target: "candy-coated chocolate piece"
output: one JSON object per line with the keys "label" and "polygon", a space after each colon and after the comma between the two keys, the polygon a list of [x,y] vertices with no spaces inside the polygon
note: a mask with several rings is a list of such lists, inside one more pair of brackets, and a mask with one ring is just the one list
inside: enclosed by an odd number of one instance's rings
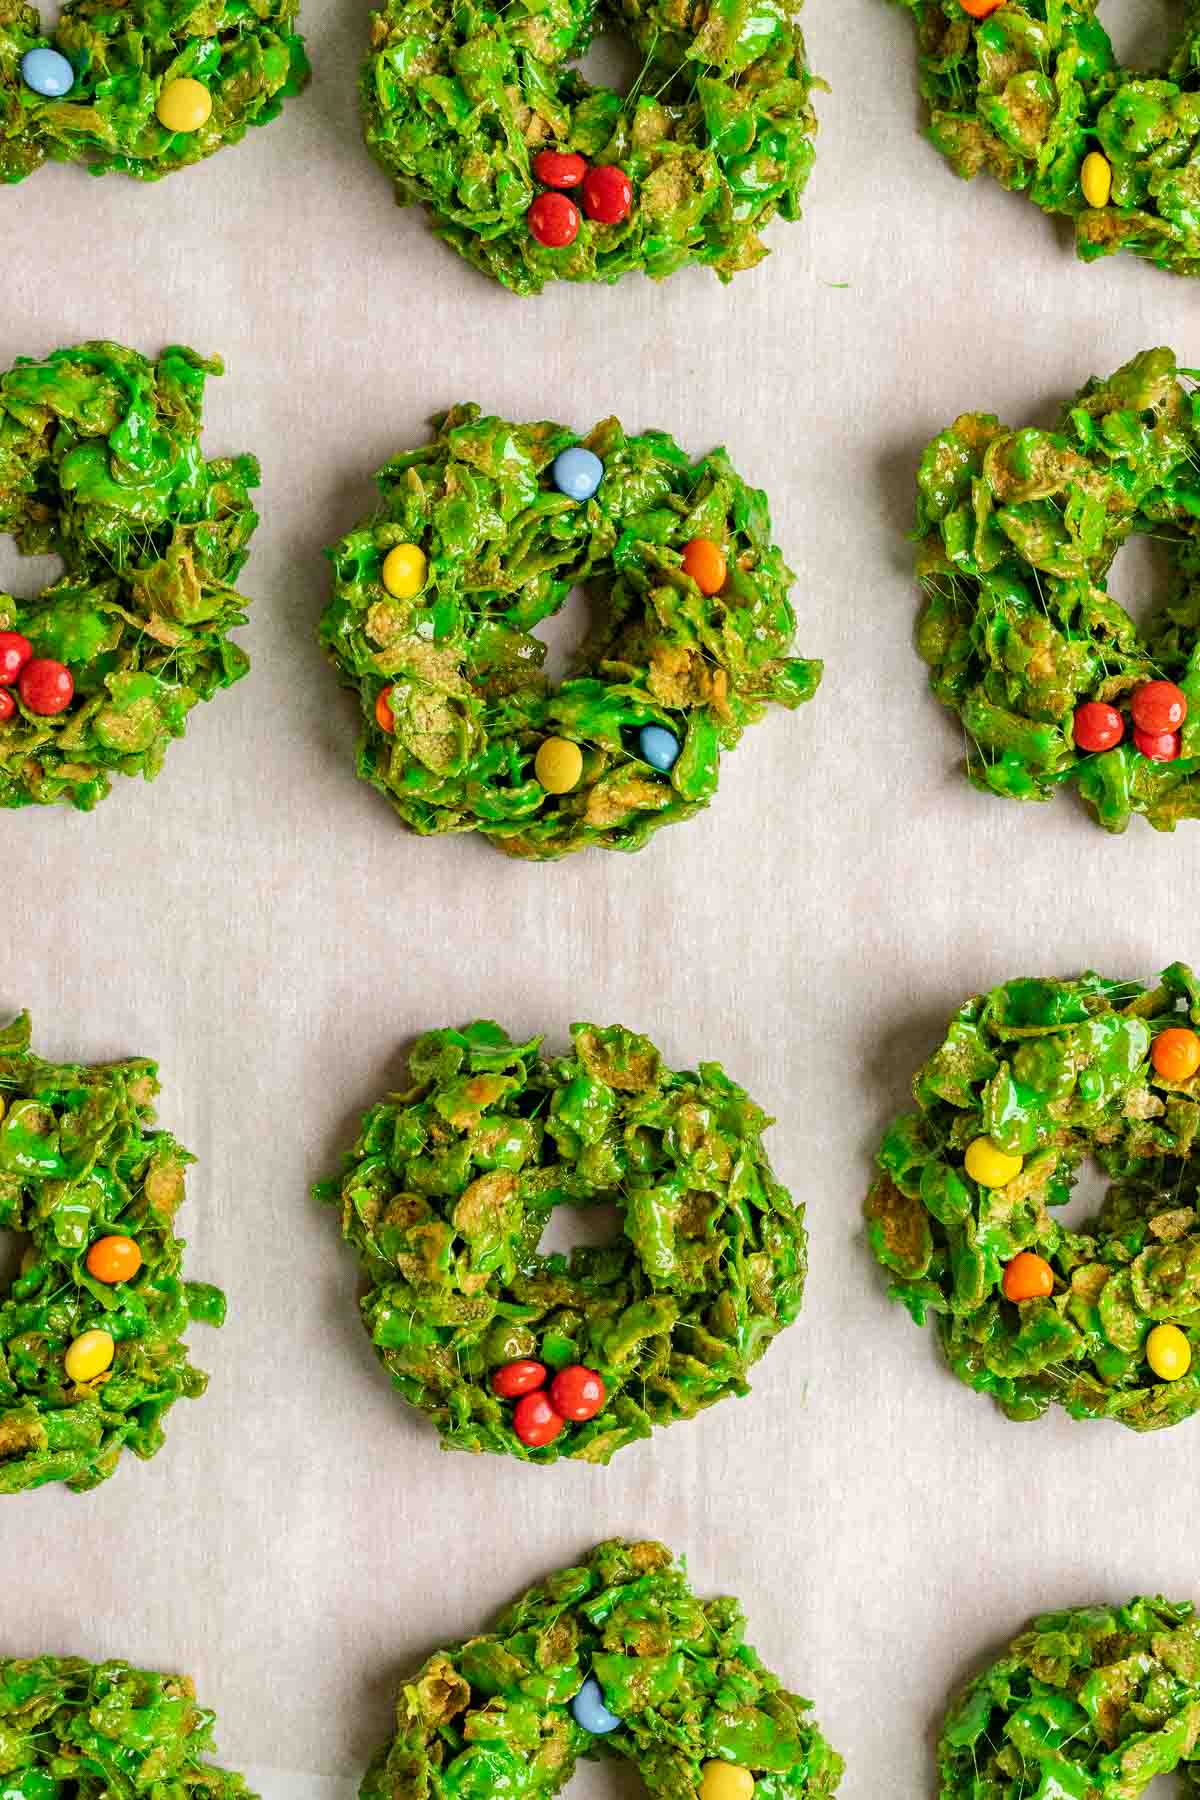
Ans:
{"label": "candy-coated chocolate piece", "polygon": [[1172,1324],[1160,1324],[1151,1331],[1146,1341],[1146,1355],[1150,1368],[1163,1381],[1175,1381],[1187,1374],[1191,1364],[1191,1347],[1188,1339],[1180,1328]]}
{"label": "candy-coated chocolate piece", "polygon": [[710,596],[717,594],[724,585],[727,573],[727,565],[725,556],[719,545],[709,538],[698,537],[690,540],[684,548],[682,556],[682,566],[685,573],[692,579],[703,594]]}
{"label": "candy-coated chocolate piece", "polygon": [[648,725],[641,728],[638,739],[640,752],[644,760],[661,772],[669,772],[677,761],[681,750],[680,742],[674,734],[665,728],[657,725]]}
{"label": "candy-coated chocolate piece", "polygon": [[530,1448],[542,1447],[552,1442],[565,1427],[565,1420],[553,1408],[545,1391],[540,1390],[523,1395],[518,1401],[513,1413],[513,1428],[520,1441]]}
{"label": "candy-coated chocolate piece", "polygon": [[1054,1275],[1051,1266],[1045,1259],[1030,1251],[1022,1251],[1005,1266],[1002,1287],[1005,1297],[1015,1304],[1037,1298],[1049,1298],[1054,1289]]}
{"label": "candy-coated chocolate piece", "polygon": [[168,82],[160,92],[156,106],[157,117],[164,128],[173,133],[190,134],[202,128],[211,116],[213,103],[210,92],[201,82],[189,77],[181,77]]}
{"label": "candy-coated chocolate piece", "polygon": [[550,188],[569,189],[576,187],[583,181],[588,166],[584,157],[578,153],[543,150],[533,158],[532,171],[537,181]]}
{"label": "candy-coated chocolate piece", "polygon": [[0,684],[7,686],[16,683],[22,670],[32,657],[32,643],[23,635],[14,631],[0,632]]}
{"label": "candy-coated chocolate piece", "polygon": [[16,703],[10,690],[6,687],[0,687],[0,722],[8,721],[13,717],[16,711]]}
{"label": "candy-coated chocolate piece", "polygon": [[560,1416],[573,1422],[586,1422],[600,1412],[604,1405],[606,1397],[605,1383],[597,1373],[581,1365],[571,1365],[556,1373],[549,1390],[550,1404]]}
{"label": "candy-coated chocolate piece", "polygon": [[1177,1082],[1188,1081],[1200,1066],[1200,1037],[1192,1030],[1181,1027],[1171,1027],[1160,1033],[1154,1040],[1151,1051],[1151,1061],[1156,1072],[1165,1079]]}
{"label": "candy-coated chocolate piece", "polygon": [[1107,205],[1111,196],[1113,177],[1112,167],[1102,152],[1092,151],[1085,158],[1081,168],[1080,183],[1084,197],[1090,207],[1100,210]]}
{"label": "candy-coated chocolate piece", "polygon": [[1147,683],[1135,691],[1130,702],[1130,710],[1135,726],[1142,731],[1152,735],[1178,731],[1187,717],[1188,705],[1186,696],[1176,684],[1165,680],[1156,680]]}
{"label": "candy-coated chocolate piece", "polygon": [[544,1365],[534,1360],[517,1360],[495,1371],[492,1376],[491,1382],[494,1393],[502,1399],[512,1399],[541,1388],[545,1383],[547,1371]]}
{"label": "candy-coated chocolate piece", "polygon": [[979,1136],[968,1145],[964,1159],[966,1173],[981,1186],[994,1189],[1002,1188],[1018,1175],[1023,1165],[1023,1156],[1006,1153],[988,1136]]}
{"label": "candy-coated chocolate piece", "polygon": [[74,683],[69,669],[59,661],[47,658],[35,658],[25,664],[19,676],[18,689],[22,701],[29,711],[39,715],[50,716],[60,713],[68,707],[74,695]]}
{"label": "candy-coated chocolate piece", "polygon": [[76,1338],[67,1349],[64,1361],[67,1375],[74,1383],[83,1383],[93,1380],[111,1366],[115,1352],[114,1340],[107,1330],[97,1328],[86,1331]]}
{"label": "candy-coated chocolate piece", "polygon": [[1150,760],[1157,762],[1167,762],[1177,759],[1181,753],[1181,742],[1179,733],[1174,731],[1148,732],[1134,726],[1133,739],[1136,749]]}
{"label": "candy-coated chocolate piece", "polygon": [[585,502],[594,495],[600,485],[604,472],[603,463],[594,453],[582,446],[573,446],[558,453],[551,467],[551,478],[558,491],[578,502]]}
{"label": "candy-coated chocolate piece", "polygon": [[142,1253],[136,1241],[127,1235],[113,1234],[97,1240],[89,1249],[86,1259],[87,1270],[97,1280],[108,1285],[114,1285],[132,1280],[142,1266]]}
{"label": "candy-coated chocolate piece", "polygon": [[420,593],[426,584],[428,569],[426,554],[419,546],[408,542],[395,545],[387,552],[382,565],[381,578],[387,592],[398,599],[413,599]]}
{"label": "candy-coated chocolate piece", "polygon": [[615,224],[627,217],[632,207],[632,183],[626,173],[615,165],[599,165],[591,168],[583,178],[582,195],[583,209],[588,218],[599,224]]}
{"label": "candy-coated chocolate piece", "polygon": [[390,697],[393,685],[389,684],[379,692],[376,698],[374,707],[376,720],[382,730],[389,734],[393,734],[395,729],[395,720],[390,704]]}
{"label": "candy-coated chocolate piece", "polygon": [[1005,3],[1005,0],[960,0],[961,8],[972,17],[978,20],[983,20]]}
{"label": "candy-coated chocolate piece", "polygon": [[1111,705],[1100,702],[1086,702],[1077,707],[1074,714],[1073,732],[1076,746],[1087,753],[1106,751],[1120,742],[1124,734],[1124,721],[1119,711]]}
{"label": "candy-coated chocolate piece", "polygon": [[741,1766],[718,1760],[710,1760],[703,1765],[698,1800],[749,1800],[754,1793],[756,1784],[750,1771]]}
{"label": "candy-coated chocolate piece", "polygon": [[611,1712],[605,1705],[601,1688],[595,1677],[589,1675],[571,1702],[572,1712],[578,1724],[592,1735],[605,1735],[619,1728],[622,1721],[619,1716]]}
{"label": "candy-coated chocolate piece", "polygon": [[20,62],[20,73],[25,85],[40,96],[48,98],[61,98],[70,92],[75,82],[75,71],[67,57],[54,48],[38,47],[25,52]]}
{"label": "candy-coated chocolate piece", "polygon": [[553,795],[567,794],[576,787],[582,774],[583,759],[580,747],[571,740],[554,737],[543,741],[535,758],[534,772],[537,779],[546,792]]}
{"label": "candy-coated chocolate piece", "polygon": [[527,220],[531,234],[539,244],[549,248],[561,248],[569,246],[577,237],[581,222],[578,207],[564,194],[557,191],[547,191],[537,196],[528,209]]}

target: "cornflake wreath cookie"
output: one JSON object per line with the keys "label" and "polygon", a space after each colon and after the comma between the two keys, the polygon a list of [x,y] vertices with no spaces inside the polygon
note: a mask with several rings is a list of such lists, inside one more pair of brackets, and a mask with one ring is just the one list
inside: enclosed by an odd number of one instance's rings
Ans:
{"label": "cornflake wreath cookie", "polygon": [[29,1051],[30,1019],[24,1012],[0,1034],[0,1228],[27,1238],[19,1272],[0,1301],[0,1493],[12,1493],[60,1480],[80,1492],[112,1476],[124,1447],[146,1460],[162,1448],[164,1416],[178,1398],[202,1395],[208,1378],[190,1365],[183,1337],[189,1320],[219,1326],[226,1306],[220,1289],[182,1278],[183,1241],[174,1235],[173,1219],[184,1198],[184,1167],[195,1159],[167,1132],[153,1127],[158,1069],[145,1058],[89,1067],[46,1062]]}
{"label": "cornflake wreath cookie", "polygon": [[[926,448],[917,477],[917,571],[925,596],[917,637],[935,695],[959,715],[968,747],[964,770],[974,786],[1009,799],[1046,800],[1071,783],[1104,829],[1120,833],[1136,812],[1161,831],[1200,814],[1200,409],[1193,372],[1179,369],[1170,350],[1142,352],[1107,380],[1090,379],[1053,432],[1002,427],[993,414],[965,414]],[[1123,544],[1133,535],[1153,535],[1170,569],[1166,596],[1141,630],[1107,590],[1108,573]]]}
{"label": "cornflake wreath cookie", "polygon": [[[760,1139],[770,1120],[715,1062],[701,1063],[698,1073],[669,1071],[650,1040],[619,1027],[573,1026],[571,1055],[545,1057],[537,1037],[518,1045],[492,1021],[477,1021],[462,1030],[435,1030],[420,1037],[409,1059],[413,1087],[368,1109],[340,1177],[316,1185],[316,1197],[340,1208],[343,1234],[362,1260],[369,1286],[360,1303],[362,1321],[396,1388],[435,1423],[446,1449],[498,1452],[545,1464],[563,1455],[605,1464],[619,1448],[748,1387],[748,1370],[800,1311],[807,1265],[804,1210],[775,1179]],[[612,1245],[542,1255],[537,1244],[556,1206],[616,1205],[622,1234]]]}
{"label": "cornflake wreath cookie", "polygon": [[634,1764],[649,1796],[688,1800],[811,1800],[836,1792],[844,1765],[811,1718],[812,1703],[785,1690],[744,1640],[745,1615],[732,1597],[702,1603],[691,1593],[684,1568],[661,1543],[610,1541],[597,1546],[577,1567],[562,1569],[522,1595],[500,1614],[490,1631],[436,1651],[399,1691],[396,1735],[373,1760],[360,1787],[360,1800],[464,1800],[504,1794],[549,1798],[567,1788],[578,1760],[622,1759]]}
{"label": "cornflake wreath cookie", "polygon": [[123,4],[104,4],[102,0],[68,0],[54,25],[46,31],[36,7],[19,0],[0,0],[0,182],[18,183],[47,161],[81,161],[95,174],[117,171],[151,181],[240,141],[248,126],[266,124],[279,115],[284,99],[299,92],[310,74],[301,39],[294,30],[299,0],[214,0],[208,5],[179,0],[128,0]]}
{"label": "cornflake wreath cookie", "polygon": [[[1176,1424],[1200,1408],[1200,1228],[1195,1140],[1200,1118],[1200,984],[1185,965],[1174,963],[1153,990],[1087,973],[1075,981],[1019,978],[965,1003],[949,1026],[945,1041],[913,1079],[918,1111],[895,1119],[877,1155],[881,1171],[866,1200],[867,1241],[892,1280],[889,1291],[921,1326],[934,1314],[947,1363],[962,1382],[994,1397],[1011,1420],[1033,1420],[1056,1402],[1075,1418],[1111,1418],[1140,1431]],[[1073,1230],[1055,1221],[1053,1209],[1067,1203],[1082,1160],[1092,1155],[1110,1183],[1098,1216]]]}
{"label": "cornflake wreath cookie", "polygon": [[141,1670],[117,1659],[94,1665],[81,1658],[45,1655],[34,1659],[0,1658],[0,1760],[7,1800],[51,1800],[68,1792],[75,1800],[133,1800],[146,1795],[169,1800],[255,1800],[242,1776],[203,1760],[212,1749],[213,1713],[197,1705],[194,1685],[189,1677]]}
{"label": "cornflake wreath cookie", "polygon": [[968,179],[987,169],[1007,189],[1025,191],[1045,213],[1073,218],[1078,255],[1087,262],[1125,249],[1181,276],[1200,274],[1200,6],[1179,4],[1181,34],[1162,71],[1121,67],[1091,0],[899,0],[912,12],[917,27],[921,92],[929,107],[929,137],[959,175]]}
{"label": "cornflake wreath cookie", "polygon": [[[394,184],[398,204],[424,203],[436,233],[477,268],[520,295],[540,292],[546,280],[613,281],[635,269],[661,279],[690,264],[708,265],[724,282],[768,254],[758,232],[777,214],[795,221],[814,157],[813,78],[796,18],[801,0],[771,0],[757,8],[644,0],[599,9],[594,0],[516,0],[514,5],[387,0],[372,18],[371,49],[359,82],[366,144]],[[597,28],[626,33],[644,62],[627,96],[591,85],[572,64],[585,53]]]}
{"label": "cornflake wreath cookie", "polygon": [[[393,458],[378,474],[380,508],[330,550],[335,590],[321,621],[320,640],[345,683],[358,692],[364,720],[357,772],[387,799],[407,827],[421,834],[478,831],[509,856],[549,860],[588,846],[637,851],[659,827],[700,812],[716,792],[721,756],[773,703],[791,709],[812,698],[822,664],[789,655],[796,619],[787,594],[793,577],[772,541],[767,497],[744,482],[721,449],[693,464],[666,432],[627,436],[614,418],[600,422],[585,439],[555,423],[510,424],[467,404],[438,417],[435,442]],[[553,689],[542,671],[545,649],[534,628],[559,610],[579,583],[593,600],[592,630],[569,677]]]}
{"label": "cornflake wreath cookie", "polygon": [[1124,1605],[1090,1605],[1044,1614],[1014,1640],[1000,1658],[964,1688],[945,1716],[939,1746],[940,1800],[1010,1800],[1016,1796],[1086,1796],[1086,1800],[1136,1800],[1157,1776],[1178,1772],[1179,1795],[1200,1793],[1200,1750],[1195,1723],[1200,1715],[1200,1623],[1191,1604],[1137,1596]]}
{"label": "cornflake wreath cookie", "polygon": [[56,351],[40,363],[24,358],[0,378],[0,532],[10,533],[24,554],[57,554],[65,564],[62,577],[29,602],[0,592],[0,807],[62,802],[88,811],[109,793],[112,774],[156,776],[171,740],[183,735],[189,710],[245,675],[249,658],[226,634],[245,621],[247,601],[233,588],[258,519],[249,497],[260,476],[252,455],[204,461],[199,444],[205,377],[222,372],[222,362],[173,345],[153,364],[136,351],[104,341]]}

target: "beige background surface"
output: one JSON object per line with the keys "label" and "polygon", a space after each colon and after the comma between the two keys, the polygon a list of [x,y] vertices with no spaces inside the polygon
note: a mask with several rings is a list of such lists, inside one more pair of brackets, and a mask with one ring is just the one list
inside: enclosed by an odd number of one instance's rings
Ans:
{"label": "beige background surface", "polygon": [[[953,1381],[877,1280],[859,1239],[859,1207],[879,1131],[960,998],[1018,972],[1151,974],[1173,957],[1196,958],[1200,826],[1108,840],[1066,799],[1042,810],[990,802],[959,782],[954,722],[929,699],[911,644],[915,600],[905,543],[915,450],[961,409],[994,408],[1015,423],[1046,419],[1081,380],[1161,341],[1200,363],[1196,289],[1133,262],[1082,268],[1052,224],[992,186],[961,187],[919,137],[910,22],[879,0],[811,0],[805,21],[813,61],[831,81],[805,223],[771,228],[772,257],[726,291],[704,273],[518,301],[478,279],[403,212],[358,144],[353,85],[366,19],[360,0],[306,0],[316,85],[269,131],[158,189],[56,168],[3,195],[0,365],[91,335],[225,352],[229,373],[212,387],[207,448],[262,456],[261,526],[243,584],[254,597],[251,678],[198,715],[155,786],[125,783],[95,816],[28,812],[4,821],[2,1008],[31,1005],[42,1051],[87,1058],[144,1051],[163,1065],[162,1117],[200,1156],[184,1221],[192,1272],[229,1289],[228,1328],[191,1339],[211,1394],[171,1416],[165,1453],[82,1499],[54,1490],[8,1501],[0,1518],[0,1651],[110,1653],[195,1671],[229,1763],[257,1771],[269,1800],[350,1800],[353,1776],[386,1728],[400,1668],[605,1534],[655,1533],[687,1553],[700,1588],[738,1593],[766,1660],[806,1694],[847,1761],[846,1800],[932,1795],[931,1735],[947,1688],[1039,1607],[1150,1590],[1200,1597],[1193,1527],[1198,1425],[1146,1439],[1059,1419],[1017,1428]],[[326,583],[320,548],[370,508],[369,473],[439,406],[469,396],[508,416],[667,427],[697,453],[719,441],[771,496],[778,537],[796,571],[801,650],[828,660],[815,703],[762,725],[726,765],[717,804],[634,859],[594,854],[554,868],[512,865],[478,842],[410,840],[352,773],[352,710],[313,648]],[[572,1019],[620,1020],[651,1033],[677,1065],[716,1054],[781,1120],[770,1140],[777,1169],[808,1202],[813,1269],[805,1315],[761,1366],[752,1397],[623,1453],[608,1471],[450,1458],[388,1388],[358,1330],[354,1267],[305,1191],[335,1158],[355,1113],[401,1072],[397,1048],[421,1028],[484,1013],[561,1043]],[[1144,610],[1154,571],[1131,554],[1117,588]],[[637,1791],[608,1772],[581,1772],[577,1800]],[[1170,8],[1127,1],[1107,16],[1158,28]],[[3,545],[0,585],[35,585]]]}

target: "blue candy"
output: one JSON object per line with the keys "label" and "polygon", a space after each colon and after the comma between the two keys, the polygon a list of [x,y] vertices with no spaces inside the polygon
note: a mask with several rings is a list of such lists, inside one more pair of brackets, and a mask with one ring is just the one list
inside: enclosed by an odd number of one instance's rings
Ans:
{"label": "blue candy", "polygon": [[639,732],[639,747],[643,758],[655,769],[665,773],[672,769],[680,754],[681,744],[674,734],[665,728],[657,725],[646,725]]}
{"label": "blue candy", "polygon": [[603,477],[604,467],[600,459],[590,450],[577,446],[561,451],[553,462],[551,473],[554,484],[560,492],[578,502],[586,501],[595,494]]}
{"label": "blue candy", "polygon": [[594,1735],[605,1735],[617,1729],[623,1722],[605,1706],[600,1686],[595,1677],[589,1675],[571,1703],[574,1716],[578,1724],[586,1731]]}
{"label": "blue candy", "polygon": [[20,70],[23,81],[35,93],[48,98],[60,98],[70,92],[75,83],[75,72],[69,60],[56,49],[40,47],[26,52],[21,59]]}

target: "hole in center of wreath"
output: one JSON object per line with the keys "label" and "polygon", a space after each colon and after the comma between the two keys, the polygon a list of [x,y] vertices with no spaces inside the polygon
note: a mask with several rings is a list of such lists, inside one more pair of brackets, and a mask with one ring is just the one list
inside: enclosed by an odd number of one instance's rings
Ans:
{"label": "hole in center of wreath", "polygon": [[533,635],[547,647],[543,671],[552,687],[557,687],[567,676],[577,672],[582,650],[591,629],[591,605],[583,587],[573,587],[557,614],[543,620],[534,628]]}
{"label": "hole in center of wreath", "polygon": [[30,1242],[28,1235],[17,1231],[0,1229],[0,1294],[7,1294],[19,1274],[22,1258]]}
{"label": "hole in center of wreath", "polygon": [[13,538],[6,534],[0,534],[0,595],[12,595],[23,609],[27,607],[46,589],[59,580],[65,572],[62,559],[55,555],[21,555]]}
{"label": "hole in center of wreath", "polygon": [[1166,598],[1170,583],[1169,549],[1172,541],[1169,536],[1139,533],[1131,537],[1119,551],[1109,571],[1105,585],[1110,596],[1120,604],[1143,635],[1152,616]]}
{"label": "hole in center of wreath", "polygon": [[627,34],[615,29],[606,29],[602,27],[593,38],[588,48],[575,64],[576,68],[590,87],[608,89],[627,97],[638,83],[646,60]]}
{"label": "hole in center of wreath", "polygon": [[1126,67],[1159,75],[1164,73],[1180,37],[1180,8],[1176,0],[1105,0],[1101,12],[1103,25],[1111,40],[1117,60]]}
{"label": "hole in center of wreath", "polygon": [[560,1255],[569,1260],[573,1252],[581,1249],[606,1248],[620,1241],[622,1236],[622,1220],[618,1207],[613,1203],[599,1202],[589,1205],[561,1204],[555,1207],[539,1240],[538,1253],[542,1256]]}
{"label": "hole in center of wreath", "polygon": [[1072,1232],[1078,1232],[1086,1225],[1094,1224],[1098,1217],[1106,1194],[1113,1178],[1105,1174],[1097,1161],[1091,1157],[1086,1157],[1080,1167],[1069,1199],[1064,1206],[1049,1207],[1050,1215],[1058,1225]]}

